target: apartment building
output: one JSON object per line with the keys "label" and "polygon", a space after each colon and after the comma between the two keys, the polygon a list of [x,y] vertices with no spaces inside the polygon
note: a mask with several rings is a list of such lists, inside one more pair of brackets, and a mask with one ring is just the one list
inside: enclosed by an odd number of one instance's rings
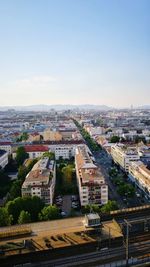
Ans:
{"label": "apartment building", "polygon": [[128,175],[132,182],[134,182],[139,189],[143,191],[144,195],[146,195],[149,200],[150,200],[150,171],[143,162],[139,161],[135,162],[130,163],[129,170],[129,175]]}
{"label": "apartment building", "polygon": [[104,134],[105,131],[103,127],[89,127],[88,130],[89,134],[94,138],[95,136],[99,136],[103,134]]}
{"label": "apartment building", "polygon": [[76,131],[76,129],[72,128],[74,129],[60,129],[60,132],[62,136],[63,140],[71,140],[72,138],[73,133],[77,132]]}
{"label": "apartment building", "polygon": [[92,158],[88,152],[86,145],[81,145],[83,146],[79,146],[76,148],[75,159],[75,163],[77,180],[79,191],[81,206],[85,206],[89,204],[95,204],[102,205],[107,203],[108,201],[108,187],[100,170],[94,163]]}
{"label": "apartment building", "polygon": [[28,142],[37,142],[41,140],[41,136],[38,132],[35,132],[30,134],[29,133]]}
{"label": "apartment building", "polygon": [[12,152],[11,144],[13,143],[6,141],[7,142],[4,141],[5,142],[0,142],[0,148],[1,150],[5,150],[8,154],[11,154]]}
{"label": "apartment building", "polygon": [[43,135],[44,141],[61,141],[62,139],[62,134],[60,132],[53,130],[48,129],[44,131]]}
{"label": "apartment building", "polygon": [[83,140],[74,140],[70,141],[66,141],[54,142],[50,142],[52,143],[48,145],[50,151],[54,152],[55,154],[55,159],[58,160],[60,158],[66,159],[70,159],[70,158],[75,156],[75,152],[76,148],[79,144],[83,144],[84,143]]}
{"label": "apartment building", "polygon": [[56,179],[56,170],[55,161],[53,160],[49,160],[49,158],[48,157],[44,157],[44,158],[40,160],[33,166],[32,170],[28,173],[22,186],[22,196],[35,196],[35,195],[41,198],[45,204],[49,204],[52,205],[53,203],[54,194]]}
{"label": "apartment building", "polygon": [[8,164],[8,153],[4,150],[0,150],[0,168],[4,169],[3,168]]}
{"label": "apartment building", "polygon": [[116,144],[111,147],[111,155],[115,163],[120,165],[121,168],[127,172],[128,172],[129,168],[129,166],[130,162],[139,160],[140,159],[140,155],[139,157],[136,147],[128,147],[122,144]]}

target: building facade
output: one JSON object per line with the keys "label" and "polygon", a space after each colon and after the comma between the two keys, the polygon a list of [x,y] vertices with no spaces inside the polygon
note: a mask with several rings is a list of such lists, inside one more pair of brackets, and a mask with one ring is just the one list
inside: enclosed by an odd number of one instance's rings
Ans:
{"label": "building facade", "polygon": [[129,166],[131,161],[136,161],[140,159],[139,155],[138,154],[137,149],[134,147],[126,147],[125,145],[121,144],[117,144],[111,147],[111,155],[113,159],[116,164],[120,165],[120,166],[124,171],[128,172],[129,170]]}
{"label": "building facade", "polygon": [[11,142],[0,142],[0,148],[1,150],[5,150],[9,155],[12,153]]}
{"label": "building facade", "polygon": [[132,162],[129,167],[129,174],[128,176],[132,182],[134,182],[137,187],[144,193],[144,196],[148,196],[147,197],[150,201],[150,170],[140,161],[136,161],[138,162]]}
{"label": "building facade", "polygon": [[108,187],[102,174],[99,168],[93,163],[93,159],[92,158],[88,152],[86,145],[81,145],[83,146],[78,146],[76,149],[75,159],[76,173],[78,186],[81,206],[84,206],[93,204],[102,205],[107,203],[108,201]]}
{"label": "building facade", "polygon": [[4,150],[0,150],[0,168],[4,169],[3,168],[8,164],[8,153]]}
{"label": "building facade", "polygon": [[48,159],[50,158],[45,157],[44,158],[40,160],[33,166],[32,170],[28,173],[24,182],[22,186],[22,196],[35,196],[35,195],[41,198],[45,204],[48,204],[52,205],[53,203],[54,194],[56,179],[56,168],[55,161],[51,160]]}

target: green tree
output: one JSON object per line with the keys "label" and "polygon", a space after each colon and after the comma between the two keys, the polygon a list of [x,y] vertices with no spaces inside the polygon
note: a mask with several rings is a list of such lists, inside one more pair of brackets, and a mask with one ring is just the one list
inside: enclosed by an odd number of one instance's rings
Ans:
{"label": "green tree", "polygon": [[23,181],[24,181],[25,178],[28,172],[28,170],[26,166],[22,165],[20,167],[19,165],[18,172],[18,179],[19,179]]}
{"label": "green tree", "polygon": [[41,211],[44,206],[44,204],[40,198],[36,196],[32,197],[18,197],[12,201],[7,202],[6,207],[7,210],[9,214],[13,216],[13,222],[14,224],[17,223],[19,215],[22,210],[27,211],[30,213],[31,217],[31,221],[37,221],[38,219],[38,215]]}
{"label": "green tree", "polygon": [[127,184],[123,183],[125,184],[120,184],[117,190],[117,191],[120,195],[130,197],[134,196],[135,192],[135,189],[132,185],[128,184]]}
{"label": "green tree", "polygon": [[110,140],[111,143],[118,143],[120,139],[120,137],[116,136],[112,136]]}
{"label": "green tree", "polygon": [[55,158],[55,154],[52,152],[48,152],[48,151],[44,153],[43,154],[42,158],[47,157],[51,160],[54,160]]}
{"label": "green tree", "polygon": [[22,209],[23,211],[23,199],[20,197],[18,197],[12,201],[8,201],[6,205],[6,208],[9,214],[12,215],[13,219],[13,222],[14,224],[17,223],[19,215],[21,211]]}
{"label": "green tree", "polygon": [[95,204],[89,205],[90,204],[86,205],[87,206],[83,207],[83,213],[89,213],[92,212],[90,213],[94,212],[99,213],[101,209],[100,209],[99,205]]}
{"label": "green tree", "polygon": [[29,137],[27,132],[23,132],[21,137],[22,141],[26,141]]}
{"label": "green tree", "polygon": [[13,182],[9,192],[9,200],[12,200],[20,196],[21,196],[21,191],[22,181],[21,180],[17,180]]}
{"label": "green tree", "polygon": [[42,220],[51,220],[60,218],[60,215],[59,210],[54,204],[53,206],[51,205],[48,206],[43,208],[39,214],[39,219]]}
{"label": "green tree", "polygon": [[112,211],[118,209],[118,205],[117,205],[116,201],[112,200],[114,201],[109,200],[107,204],[106,204],[101,208],[101,212],[103,213]]}
{"label": "green tree", "polygon": [[22,210],[20,213],[18,220],[18,224],[23,224],[32,222],[31,221],[31,216],[29,212],[27,211]]}
{"label": "green tree", "polygon": [[16,161],[18,166],[22,165],[25,159],[27,159],[29,156],[30,155],[26,152],[24,147],[22,146],[21,146],[17,148],[16,155]]}
{"label": "green tree", "polygon": [[27,168],[27,173],[30,172],[33,167],[38,161],[38,159],[36,158],[34,159],[32,159],[26,168]]}
{"label": "green tree", "polygon": [[7,193],[10,189],[11,188],[11,184],[12,184],[11,180],[9,176],[5,174],[3,170],[0,170],[0,198],[3,198]]}
{"label": "green tree", "polygon": [[70,183],[72,179],[72,177],[74,166],[69,164],[69,165],[66,166],[62,168],[62,171],[64,178],[65,181]]}
{"label": "green tree", "polygon": [[12,216],[10,215],[9,214],[6,208],[2,207],[1,209],[0,207],[0,226],[6,226],[11,225],[12,220]]}

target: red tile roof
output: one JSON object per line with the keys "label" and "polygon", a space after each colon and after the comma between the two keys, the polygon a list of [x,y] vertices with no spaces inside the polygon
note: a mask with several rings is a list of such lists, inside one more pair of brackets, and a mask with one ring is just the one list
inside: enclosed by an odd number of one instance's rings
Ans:
{"label": "red tile roof", "polygon": [[36,136],[40,134],[37,132],[33,133],[31,133],[31,136]]}
{"label": "red tile roof", "polygon": [[25,147],[25,151],[28,152],[44,152],[49,151],[49,148],[47,146],[39,145],[26,145]]}
{"label": "red tile roof", "polygon": [[12,143],[8,141],[2,141],[1,140],[0,145],[11,145]]}

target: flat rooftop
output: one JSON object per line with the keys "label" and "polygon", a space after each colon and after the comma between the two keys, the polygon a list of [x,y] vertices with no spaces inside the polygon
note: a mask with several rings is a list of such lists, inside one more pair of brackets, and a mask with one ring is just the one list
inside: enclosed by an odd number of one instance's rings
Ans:
{"label": "flat rooftop", "polygon": [[[8,232],[13,232],[23,228],[24,227],[32,230],[32,234],[26,237],[7,237],[7,240],[0,238],[0,247],[4,248],[4,250],[6,246],[6,251],[5,255],[11,255],[27,253],[31,252],[29,248],[25,248],[23,245],[26,240],[34,244],[35,251],[43,250],[51,248],[60,248],[75,245],[97,242],[101,236],[101,240],[108,240],[110,236],[112,239],[117,238],[122,238],[122,233],[120,232],[120,228],[117,222],[111,221],[103,223],[103,226],[101,232],[93,231],[93,228],[86,228],[84,224],[85,217],[81,216],[81,217],[63,219],[43,222],[31,223],[29,224],[4,227],[1,227],[1,232],[7,233]],[[22,246],[21,251],[17,246]],[[8,248],[10,245],[11,249],[9,251]]]}

